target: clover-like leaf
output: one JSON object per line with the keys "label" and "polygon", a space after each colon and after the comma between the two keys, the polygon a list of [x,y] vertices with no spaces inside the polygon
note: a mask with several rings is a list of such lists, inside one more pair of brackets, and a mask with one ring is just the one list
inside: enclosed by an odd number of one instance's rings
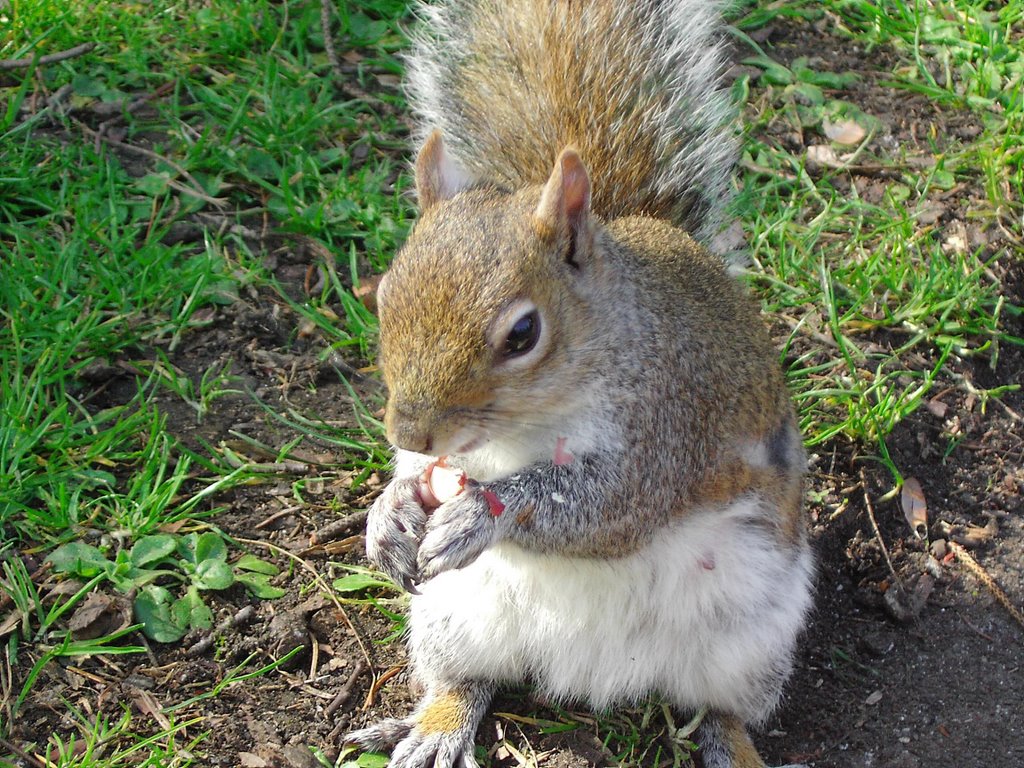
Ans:
{"label": "clover-like leaf", "polygon": [[170,182],[170,174],[166,172],[150,173],[137,180],[134,186],[142,193],[150,197],[156,197],[161,195],[168,190]]}
{"label": "clover-like leaf", "polygon": [[219,534],[212,532],[206,532],[195,537],[194,542],[194,552],[196,565],[206,560],[219,560],[226,561],[228,553],[226,544],[223,539]]}
{"label": "clover-like leaf", "polygon": [[53,567],[56,572],[80,577],[86,579],[92,578],[98,574],[112,570],[113,565],[102,553],[97,547],[76,541],[61,546],[52,552],[46,559]]}
{"label": "clover-like leaf", "polygon": [[274,564],[256,557],[247,553],[242,556],[234,563],[234,567],[241,570],[264,574],[269,576],[276,575],[280,569]]}
{"label": "clover-like leaf", "polygon": [[130,551],[130,557],[132,564],[138,567],[147,565],[169,556],[175,551],[177,544],[177,538],[170,534],[156,534],[142,537],[132,547]]}
{"label": "clover-like leaf", "polygon": [[385,755],[364,752],[354,761],[359,768],[386,768],[389,758]]}
{"label": "clover-like leaf", "polygon": [[797,82],[792,87],[793,91],[802,103],[812,106],[820,106],[824,104],[825,100],[824,94],[819,86],[812,83],[802,82]]}
{"label": "clover-like leaf", "polygon": [[234,583],[235,577],[229,565],[222,559],[205,559],[198,562],[192,581],[194,585],[200,589],[209,590],[221,590],[226,589]]}
{"label": "clover-like leaf", "polygon": [[143,624],[143,633],[152,640],[167,643],[176,641],[185,635],[188,630],[188,624],[182,625],[176,622],[171,612],[172,595],[166,588],[154,585],[149,585],[139,591],[134,604],[135,620]]}
{"label": "clover-like leaf", "polygon": [[248,572],[237,573],[235,578],[238,583],[243,585],[251,594],[260,599],[276,599],[281,597],[286,594],[286,590],[282,588],[269,583],[270,576],[262,573]]}
{"label": "clover-like leaf", "polygon": [[794,81],[794,75],[790,70],[763,54],[742,59],[743,64],[755,66],[763,70],[758,80],[763,84],[788,85]]}
{"label": "clover-like leaf", "polygon": [[[126,584],[131,585],[127,588],[138,588],[151,583],[161,576],[169,576],[182,580],[181,574],[174,570],[164,569],[152,569],[131,567],[128,572],[119,579]],[[121,591],[129,591],[125,589]]]}
{"label": "clover-like leaf", "polygon": [[211,610],[205,603],[198,590],[194,587],[190,587],[183,596],[174,601],[170,608],[170,614],[175,625],[181,626],[191,629],[209,629],[213,623],[213,615]]}

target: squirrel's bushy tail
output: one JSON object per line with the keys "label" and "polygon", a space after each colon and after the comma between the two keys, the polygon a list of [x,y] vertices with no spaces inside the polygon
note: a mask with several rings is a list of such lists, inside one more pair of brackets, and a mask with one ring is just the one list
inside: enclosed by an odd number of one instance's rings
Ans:
{"label": "squirrel's bushy tail", "polygon": [[642,213],[668,219],[707,242],[720,228],[737,142],[729,125],[734,111],[719,82],[723,64],[721,0],[442,0],[420,8],[424,20],[408,61],[410,98],[425,134],[439,127],[451,152],[473,177],[514,188],[545,181],[561,148],[575,145],[593,177],[593,209],[605,218]]}

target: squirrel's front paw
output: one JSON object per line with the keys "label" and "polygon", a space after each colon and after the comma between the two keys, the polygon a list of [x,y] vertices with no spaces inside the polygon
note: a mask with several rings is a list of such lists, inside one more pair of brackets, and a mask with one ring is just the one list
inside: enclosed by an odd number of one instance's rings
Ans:
{"label": "squirrel's front paw", "polygon": [[367,520],[366,545],[368,559],[397,584],[402,585],[407,591],[415,593],[414,578],[417,572],[417,550],[424,535],[427,517],[421,501],[418,476],[393,480],[370,509]]}
{"label": "squirrel's front paw", "polygon": [[472,562],[488,547],[493,544],[497,536],[496,520],[502,508],[493,493],[471,481],[462,492],[442,504],[430,514],[426,527],[426,533],[419,547],[418,560],[420,578],[425,581],[444,571],[462,567]]}

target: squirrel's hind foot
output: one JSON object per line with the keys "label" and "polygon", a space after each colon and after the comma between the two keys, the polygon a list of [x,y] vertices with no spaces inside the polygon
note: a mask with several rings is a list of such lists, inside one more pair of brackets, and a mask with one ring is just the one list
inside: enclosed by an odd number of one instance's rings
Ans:
{"label": "squirrel's hind foot", "polygon": [[493,686],[485,683],[466,683],[444,690],[431,690],[411,717],[404,719],[387,719],[367,728],[348,734],[344,741],[374,751],[393,749],[389,768],[479,768],[474,756],[474,740],[477,728],[490,700]]}
{"label": "squirrel's hind foot", "polygon": [[358,745],[366,750],[375,752],[393,750],[388,768],[479,768],[474,756],[474,733],[467,733],[463,730],[449,731],[425,731],[417,728],[414,718],[402,719],[387,719],[367,728],[352,732],[345,737],[345,743]]}
{"label": "squirrel's hind foot", "polygon": [[[716,713],[708,713],[695,734],[695,740],[699,746],[697,765],[703,768],[767,768],[750,739],[745,727],[739,719],[732,716]],[[784,765],[777,768],[808,768],[806,765]]]}

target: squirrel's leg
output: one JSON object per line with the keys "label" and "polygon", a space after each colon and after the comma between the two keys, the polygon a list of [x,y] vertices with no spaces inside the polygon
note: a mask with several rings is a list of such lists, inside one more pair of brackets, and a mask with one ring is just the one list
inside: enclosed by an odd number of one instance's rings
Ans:
{"label": "squirrel's leg", "polygon": [[474,757],[475,734],[490,702],[494,689],[493,684],[472,682],[452,687],[430,689],[411,717],[404,719],[388,719],[368,728],[350,733],[345,740],[371,750],[379,750],[393,747],[390,768],[476,768],[477,764]]}
{"label": "squirrel's leg", "polygon": [[[698,764],[704,768],[767,768],[752,742],[743,723],[734,716],[710,712],[704,718],[693,738],[699,747],[697,752]],[[779,766],[779,768],[806,768],[803,766]]]}

